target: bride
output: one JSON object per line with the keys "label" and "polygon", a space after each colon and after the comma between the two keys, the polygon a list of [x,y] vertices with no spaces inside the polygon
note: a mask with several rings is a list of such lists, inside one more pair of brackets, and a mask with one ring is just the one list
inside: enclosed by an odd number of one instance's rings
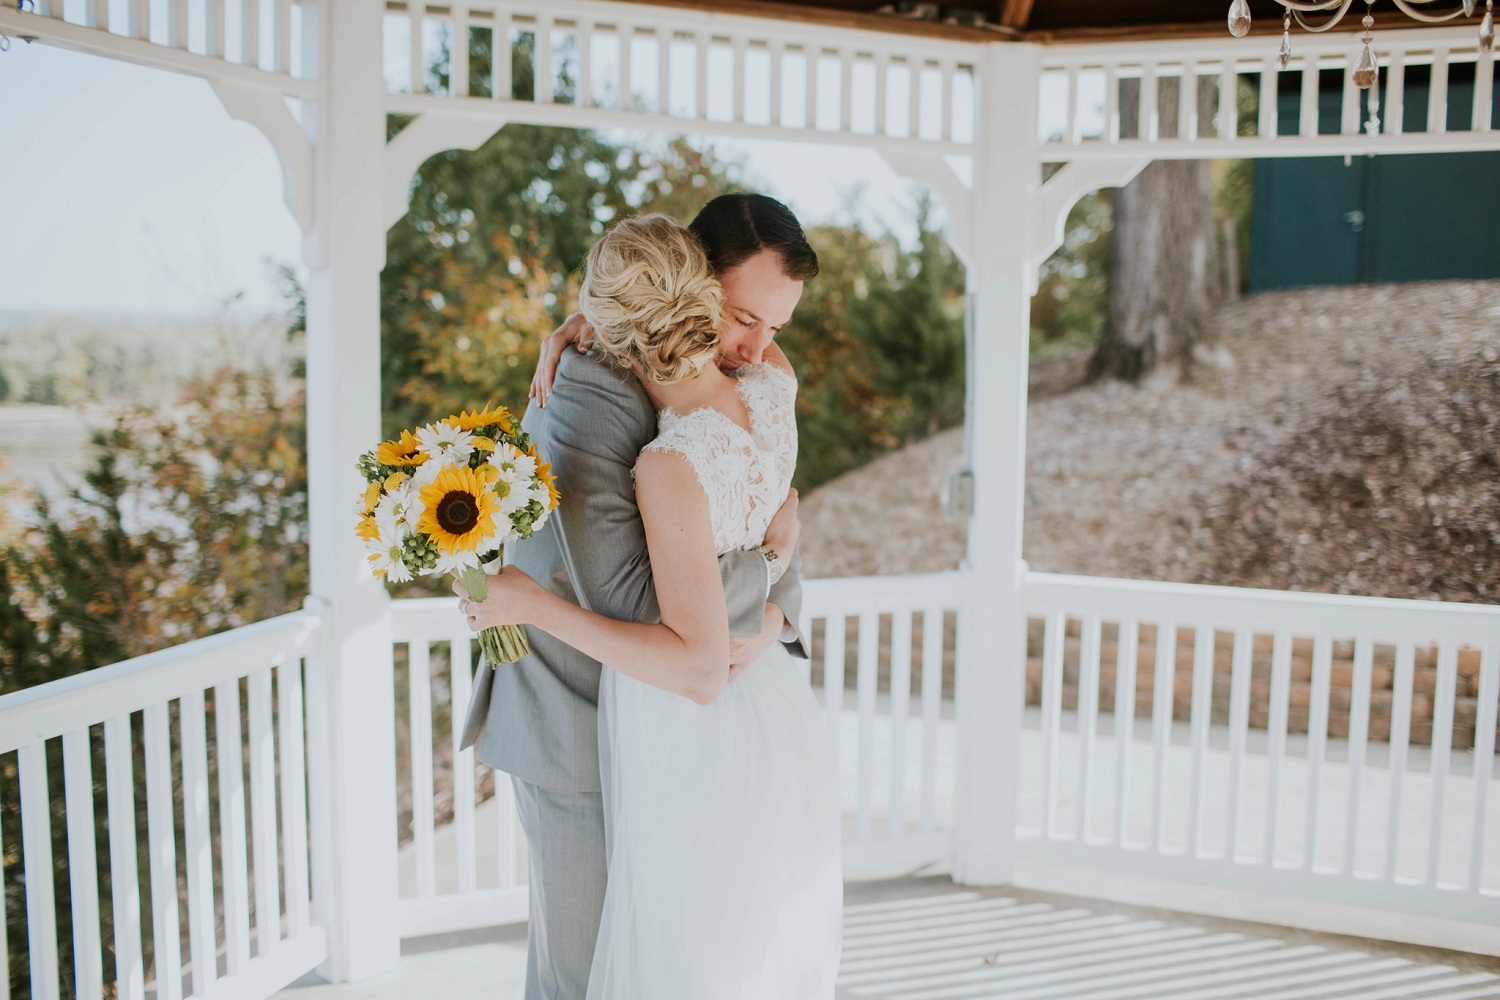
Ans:
{"label": "bride", "polygon": [[795,376],[779,348],[729,376],[714,364],[723,295],[701,247],[687,230],[662,215],[648,215],[615,225],[588,253],[579,300],[599,347],[638,376],[659,413],[658,436],[642,451],[635,466],[636,488],[661,614],[661,624],[622,622],[595,615],[555,595],[510,565],[491,578],[487,600],[469,605],[470,629],[519,622],[545,631],[606,665],[600,691],[601,760],[609,857],[604,912],[590,974],[588,1000],[832,1000],[840,950],[842,885],[837,777],[821,714],[800,670],[779,643],[732,677],[718,554],[765,545],[786,565],[800,530],[790,484],[796,461]]}

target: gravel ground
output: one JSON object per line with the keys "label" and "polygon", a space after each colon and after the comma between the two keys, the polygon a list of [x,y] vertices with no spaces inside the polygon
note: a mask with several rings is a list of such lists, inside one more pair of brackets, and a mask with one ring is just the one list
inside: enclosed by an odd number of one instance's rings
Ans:
{"label": "gravel ground", "polygon": [[[1175,372],[1160,372],[1138,386],[1112,382],[1077,387],[1081,357],[1055,359],[1033,369],[1028,421],[1025,557],[1033,570],[1183,582],[1220,579],[1203,513],[1253,470],[1257,457],[1272,453],[1341,387],[1427,358],[1459,363],[1500,349],[1500,281],[1447,281],[1295,290],[1256,295],[1223,307],[1217,316],[1226,357],[1222,367],[1200,367],[1192,381],[1180,383]],[[964,529],[941,518],[937,492],[944,472],[961,460],[962,429],[952,429],[846,474],[803,499],[805,573],[811,577],[938,571],[957,567],[963,551]],[[1380,593],[1380,580],[1365,580],[1366,593]]]}

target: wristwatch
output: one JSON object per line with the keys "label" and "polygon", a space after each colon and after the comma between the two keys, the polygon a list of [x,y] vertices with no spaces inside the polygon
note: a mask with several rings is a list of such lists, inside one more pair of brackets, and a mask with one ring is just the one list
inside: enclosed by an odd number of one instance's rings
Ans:
{"label": "wristwatch", "polygon": [[754,550],[760,552],[766,560],[769,573],[769,581],[771,585],[777,583],[784,573],[786,567],[782,562],[778,553],[772,548],[764,544],[756,546]]}

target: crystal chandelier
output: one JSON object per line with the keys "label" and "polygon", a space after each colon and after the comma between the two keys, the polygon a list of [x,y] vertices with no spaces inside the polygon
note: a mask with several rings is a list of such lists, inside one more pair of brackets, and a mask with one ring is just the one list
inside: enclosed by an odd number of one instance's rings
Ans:
{"label": "crystal chandelier", "polygon": [[[1291,57],[1290,27],[1294,16],[1300,27],[1312,32],[1325,32],[1339,24],[1355,0],[1276,0],[1284,9],[1282,42],[1279,55],[1280,67],[1285,70]],[[1365,0],[1367,9],[1361,23],[1364,29],[1362,36],[1363,51],[1352,73],[1353,83],[1366,90],[1376,83],[1378,73],[1376,61],[1370,47],[1374,19],[1371,13],[1375,0]],[[1459,8],[1440,14],[1431,14],[1418,9],[1438,0],[1392,0],[1400,10],[1415,20],[1431,23],[1444,22],[1460,16],[1471,17],[1475,12],[1478,0],[1463,0]],[[1233,0],[1228,15],[1228,29],[1236,37],[1243,37],[1248,33],[1251,23],[1251,13],[1247,0]],[[1485,0],[1485,13],[1480,25],[1478,45],[1481,51],[1492,52],[1494,44],[1493,0]],[[1322,24],[1311,24],[1304,16],[1304,12],[1333,11]]]}

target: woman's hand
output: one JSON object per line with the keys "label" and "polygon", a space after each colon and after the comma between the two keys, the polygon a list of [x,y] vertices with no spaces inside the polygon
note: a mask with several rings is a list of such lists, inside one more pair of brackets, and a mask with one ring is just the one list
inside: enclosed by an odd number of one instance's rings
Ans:
{"label": "woman's hand", "polygon": [[545,407],[554,382],[558,365],[563,352],[571,345],[576,345],[579,353],[586,353],[592,341],[593,331],[582,315],[576,313],[569,316],[560,327],[547,337],[541,345],[537,368],[530,386],[528,397],[537,400],[541,407]]}
{"label": "woman's hand", "polygon": [[532,624],[542,594],[548,593],[526,573],[512,566],[503,566],[498,574],[487,574],[487,597],[482,601],[470,601],[461,581],[453,580],[452,588],[459,597],[459,610],[465,614],[469,629],[476,633],[493,626]]}
{"label": "woman's hand", "polygon": [[784,565],[788,564],[800,536],[801,524],[798,512],[798,494],[796,488],[791,488],[786,500],[775,515],[767,529],[764,544],[775,550]]}

